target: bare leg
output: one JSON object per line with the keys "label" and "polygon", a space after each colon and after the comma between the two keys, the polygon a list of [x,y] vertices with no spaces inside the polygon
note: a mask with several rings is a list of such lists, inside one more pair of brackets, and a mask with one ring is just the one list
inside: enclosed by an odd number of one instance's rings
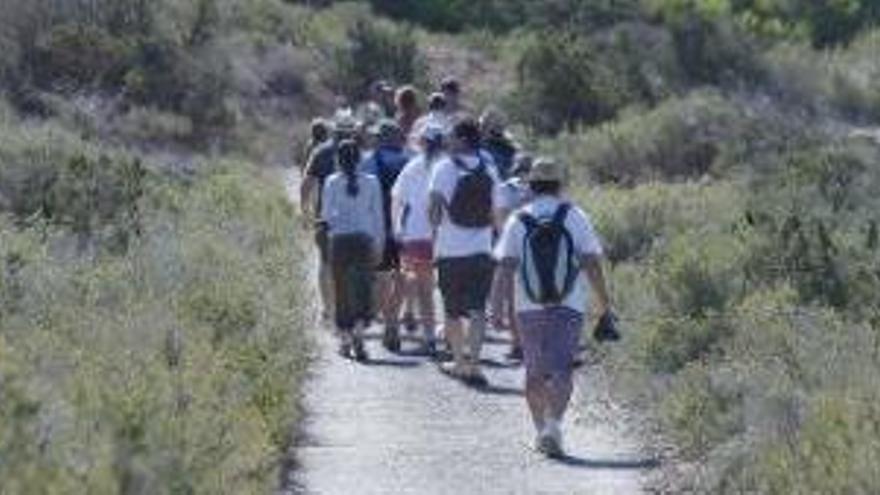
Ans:
{"label": "bare leg", "polygon": [[462,319],[458,318],[447,318],[445,325],[445,333],[451,348],[456,368],[460,371],[465,369],[466,363],[464,353],[464,332]]}
{"label": "bare leg", "polygon": [[525,387],[525,394],[527,402],[536,431],[541,432],[544,426],[545,412],[547,410],[545,384],[543,378],[527,375]]}
{"label": "bare leg", "polygon": [[470,355],[473,363],[474,371],[478,370],[481,352],[485,337],[486,325],[486,317],[484,311],[472,311],[470,314],[470,322],[468,336],[468,342]]}
{"label": "bare leg", "polygon": [[512,342],[512,347],[515,349],[521,348],[521,340],[518,321],[516,315],[515,309],[512,303],[508,308],[508,319],[510,327],[511,336]]}
{"label": "bare leg", "polygon": [[332,270],[328,263],[323,261],[319,261],[318,275],[319,283],[319,289],[321,297],[322,306],[322,315],[327,318],[332,317],[335,313],[335,302],[333,276]]}
{"label": "bare leg", "polygon": [[416,272],[414,280],[414,293],[418,302],[420,317],[425,333],[425,339],[430,342],[436,339],[435,328],[435,310],[433,293],[434,285],[433,271],[429,268]]}
{"label": "bare leg", "polygon": [[569,404],[573,389],[573,382],[571,374],[556,374],[545,382],[547,390],[547,411],[552,418],[561,421],[563,418]]}
{"label": "bare leg", "polygon": [[386,325],[396,325],[399,321],[400,311],[402,300],[402,281],[400,273],[396,271],[395,271],[380,274],[379,279],[380,280],[378,288],[381,300],[380,306]]}

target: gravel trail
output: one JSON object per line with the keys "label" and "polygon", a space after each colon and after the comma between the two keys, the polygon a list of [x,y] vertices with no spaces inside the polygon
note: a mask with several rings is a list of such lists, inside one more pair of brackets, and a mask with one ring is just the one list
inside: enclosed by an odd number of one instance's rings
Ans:
{"label": "gravel trail", "polygon": [[[578,372],[573,406],[564,424],[565,444],[570,456],[563,461],[550,461],[533,451],[533,431],[522,394],[524,370],[503,360],[508,346],[505,335],[492,332],[483,356],[490,385],[486,390],[473,390],[439,372],[434,364],[411,354],[417,342],[407,339],[402,354],[390,354],[381,349],[378,327],[371,330],[368,346],[372,361],[364,366],[337,357],[335,341],[327,328],[314,329],[317,354],[305,393],[306,420],[296,455],[298,468],[293,473],[295,492],[320,495],[369,494],[609,494],[622,495],[644,493],[643,482],[655,462],[643,456],[637,437],[627,428],[627,416],[606,401],[595,400],[604,396],[600,370],[588,367]],[[296,190],[296,178],[288,178],[290,190]]]}

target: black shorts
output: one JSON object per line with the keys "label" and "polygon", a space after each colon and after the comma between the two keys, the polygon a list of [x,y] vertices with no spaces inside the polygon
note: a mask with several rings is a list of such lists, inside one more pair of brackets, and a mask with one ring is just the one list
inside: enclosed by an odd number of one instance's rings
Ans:
{"label": "black shorts", "polygon": [[387,239],[385,243],[382,262],[375,268],[380,272],[389,272],[398,270],[400,267],[400,247],[397,241],[393,239]]}
{"label": "black shorts", "polygon": [[484,311],[491,289],[494,271],[494,262],[487,253],[473,256],[441,259],[437,260],[438,274],[438,283],[443,300],[446,317],[455,318],[467,317],[472,311]]}

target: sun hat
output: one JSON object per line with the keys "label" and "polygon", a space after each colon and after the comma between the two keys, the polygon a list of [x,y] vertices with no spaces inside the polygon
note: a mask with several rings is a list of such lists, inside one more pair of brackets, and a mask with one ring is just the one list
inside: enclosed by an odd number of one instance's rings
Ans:
{"label": "sun hat", "polygon": [[555,182],[564,183],[567,177],[566,168],[560,163],[551,158],[541,157],[534,161],[528,177],[528,182]]}
{"label": "sun hat", "polygon": [[345,109],[341,109],[336,112],[333,119],[333,130],[335,135],[342,136],[349,136],[357,133],[359,123],[351,109],[347,108]]}

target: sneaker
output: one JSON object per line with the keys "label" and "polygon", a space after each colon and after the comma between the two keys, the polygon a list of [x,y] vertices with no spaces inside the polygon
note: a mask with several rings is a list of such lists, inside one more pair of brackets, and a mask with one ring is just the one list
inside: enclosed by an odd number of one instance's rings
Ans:
{"label": "sneaker", "polygon": [[453,361],[445,362],[439,364],[438,369],[443,373],[453,378],[458,379],[462,379],[465,374],[464,368]]}
{"label": "sneaker", "polygon": [[350,342],[344,341],[339,344],[338,353],[342,358],[346,359],[350,359],[352,356],[352,346]]}
{"label": "sneaker", "polygon": [[406,331],[410,334],[415,333],[418,329],[418,323],[415,317],[412,313],[405,313],[402,319],[402,323]]}
{"label": "sneaker", "polygon": [[383,337],[383,345],[389,352],[400,352],[401,344],[399,333],[399,329],[396,325],[386,324]]}
{"label": "sneaker", "polygon": [[489,384],[488,380],[481,370],[476,369],[466,374],[463,377],[464,383],[471,387],[478,388],[486,388]]}
{"label": "sneaker", "polygon": [[364,344],[362,339],[355,339],[353,346],[354,359],[359,362],[363,363],[369,360],[369,357],[365,349]]}
{"label": "sneaker", "polygon": [[508,360],[513,361],[522,361],[524,357],[522,348],[519,346],[514,346],[505,356]]}
{"label": "sneaker", "polygon": [[416,355],[428,357],[435,360],[438,356],[438,351],[436,343],[432,341],[426,341],[421,344],[415,353]]}
{"label": "sneaker", "polygon": [[537,450],[550,458],[557,459],[565,456],[562,445],[562,436],[558,421],[551,420],[547,420],[542,431],[539,435],[537,441]]}

